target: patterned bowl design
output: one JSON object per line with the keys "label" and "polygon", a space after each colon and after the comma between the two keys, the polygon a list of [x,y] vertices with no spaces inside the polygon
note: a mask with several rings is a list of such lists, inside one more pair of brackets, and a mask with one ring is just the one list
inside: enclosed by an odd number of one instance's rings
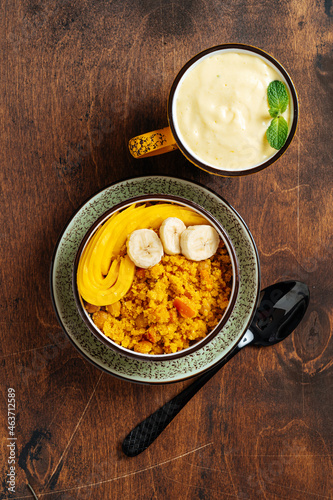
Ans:
{"label": "patterned bowl design", "polygon": [[[107,187],[88,200],[74,215],[63,231],[56,246],[51,266],[51,294],[55,311],[60,324],[69,338],[82,355],[96,366],[110,374],[134,382],[154,384],[176,382],[198,375],[214,365],[235,347],[248,327],[254,315],[260,290],[260,268],[256,246],[250,233],[242,219],[228,203],[216,194],[201,185],[185,180],[162,176],[148,176],[125,180]],[[239,267],[239,283],[237,300],[228,319],[221,332],[199,350],[180,358],[157,362],[131,358],[111,350],[91,334],[80,315],[75,302],[72,283],[72,277],[74,261],[82,240],[88,230],[96,220],[112,207],[129,199],[138,196],[156,193],[181,197],[196,203],[212,214],[221,224],[229,236],[235,251]]]}

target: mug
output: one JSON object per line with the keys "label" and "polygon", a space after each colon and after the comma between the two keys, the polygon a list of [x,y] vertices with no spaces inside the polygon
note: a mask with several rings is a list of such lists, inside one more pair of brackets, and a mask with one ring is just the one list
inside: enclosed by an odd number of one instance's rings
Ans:
{"label": "mug", "polygon": [[[129,142],[129,150],[134,158],[144,158],[179,149],[192,164],[212,174],[229,177],[244,175],[260,171],[275,162],[286,151],[296,132],[298,120],[298,101],[296,89],[288,73],[278,61],[261,49],[243,44],[224,44],[204,50],[188,61],[178,73],[171,87],[167,108],[168,127],[134,137]],[[283,81],[289,97],[288,107],[284,114],[288,123],[288,134],[285,142],[281,148],[276,150],[269,145],[265,133],[272,119],[270,114],[266,91],[268,84],[273,80]]]}

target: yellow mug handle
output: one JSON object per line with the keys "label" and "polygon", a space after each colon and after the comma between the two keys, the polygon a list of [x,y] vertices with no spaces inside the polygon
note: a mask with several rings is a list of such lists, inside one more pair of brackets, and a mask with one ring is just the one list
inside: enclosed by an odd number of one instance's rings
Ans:
{"label": "yellow mug handle", "polygon": [[157,155],[172,151],[178,148],[175,140],[172,134],[170,127],[165,127],[165,128],[140,135],[133,138],[129,142],[129,148],[130,152],[134,158],[143,158]]}

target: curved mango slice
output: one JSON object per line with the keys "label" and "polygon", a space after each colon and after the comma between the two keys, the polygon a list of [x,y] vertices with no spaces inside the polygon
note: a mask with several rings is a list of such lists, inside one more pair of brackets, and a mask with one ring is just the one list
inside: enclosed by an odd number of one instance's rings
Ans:
{"label": "curved mango slice", "polygon": [[134,278],[135,270],[135,265],[127,255],[120,260],[119,273],[116,282],[109,289],[103,289],[96,287],[87,288],[86,286],[82,286],[81,280],[78,273],[78,288],[81,295],[84,300],[94,305],[101,306],[110,305],[118,301],[127,293],[131,286]]}
{"label": "curved mango slice", "polygon": [[116,281],[118,279],[120,263],[120,258],[118,258],[113,261],[108,274],[102,283],[96,282],[90,275],[90,271],[89,267],[85,261],[78,267],[78,271],[77,276],[78,286],[83,290],[93,290],[93,289],[102,291],[108,290]]}
{"label": "curved mango slice", "polygon": [[91,304],[98,306],[112,305],[125,295],[131,286],[135,272],[135,266],[128,256],[120,257],[125,248],[127,238],[134,230],[144,228],[158,229],[164,220],[169,217],[177,217],[183,221],[186,226],[210,223],[205,218],[189,208],[178,205],[164,203],[148,206],[142,205],[137,208],[135,203],[120,212],[115,213],[98,229],[84,249],[78,265],[77,278],[78,289],[83,299]]}
{"label": "curved mango slice", "polygon": [[114,262],[106,276],[103,276],[101,272],[94,275],[93,269],[91,265],[91,261],[92,255],[98,243],[100,235],[103,230],[103,225],[96,232],[93,236],[88,244],[85,248],[80,259],[78,269],[78,275],[81,279],[82,286],[86,283],[91,287],[91,283],[97,286],[104,288],[108,288],[113,285],[117,278],[118,274],[119,266],[119,262],[114,261]]}
{"label": "curved mango slice", "polygon": [[100,283],[108,273],[111,264],[112,258],[117,256],[120,254],[114,255],[110,251],[107,269],[101,265],[101,261],[104,248],[108,248],[110,239],[114,233],[116,227],[123,230],[130,213],[136,208],[136,210],[145,208],[143,207],[136,207],[134,203],[128,207],[113,217],[113,216],[106,221],[101,228],[98,239],[95,242],[95,244],[89,257],[89,267],[90,267],[95,279]]}

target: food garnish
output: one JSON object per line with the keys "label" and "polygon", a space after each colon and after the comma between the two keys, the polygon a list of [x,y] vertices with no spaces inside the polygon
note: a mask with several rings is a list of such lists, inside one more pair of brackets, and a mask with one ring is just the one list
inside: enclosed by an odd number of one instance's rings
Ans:
{"label": "food garnish", "polygon": [[115,212],[95,233],[85,248],[79,262],[77,276],[77,281],[79,293],[86,302],[99,306],[105,306],[117,302],[128,292],[132,284],[135,272],[135,264],[126,253],[126,240],[131,233],[138,229],[147,229],[158,230],[164,220],[170,217],[177,217],[187,226],[207,223],[205,218],[189,208],[165,203],[148,206],[133,204],[120,212]]}
{"label": "food garnish", "polygon": [[186,227],[183,221],[176,217],[169,217],[165,219],[161,225],[159,232],[160,236],[164,249],[165,253],[169,255],[176,255],[181,253],[180,242],[180,237],[182,233],[186,228]]}
{"label": "food garnish", "polygon": [[128,238],[127,243],[127,254],[137,267],[147,269],[159,263],[164,254],[164,251],[162,243],[155,231],[151,229],[139,229],[132,232]]}
{"label": "food garnish", "polygon": [[196,226],[189,226],[181,235],[180,242],[182,254],[190,260],[197,261],[201,261],[212,257],[215,253],[218,247],[220,240],[218,233],[212,226],[206,225],[198,225]]}
{"label": "food garnish", "polygon": [[288,125],[285,119],[282,115],[287,109],[289,102],[289,96],[285,85],[282,81],[275,80],[269,84],[267,91],[267,95],[269,107],[269,112],[273,119],[272,120],[266,132],[267,139],[271,147],[278,150],[285,144],[288,134]]}

